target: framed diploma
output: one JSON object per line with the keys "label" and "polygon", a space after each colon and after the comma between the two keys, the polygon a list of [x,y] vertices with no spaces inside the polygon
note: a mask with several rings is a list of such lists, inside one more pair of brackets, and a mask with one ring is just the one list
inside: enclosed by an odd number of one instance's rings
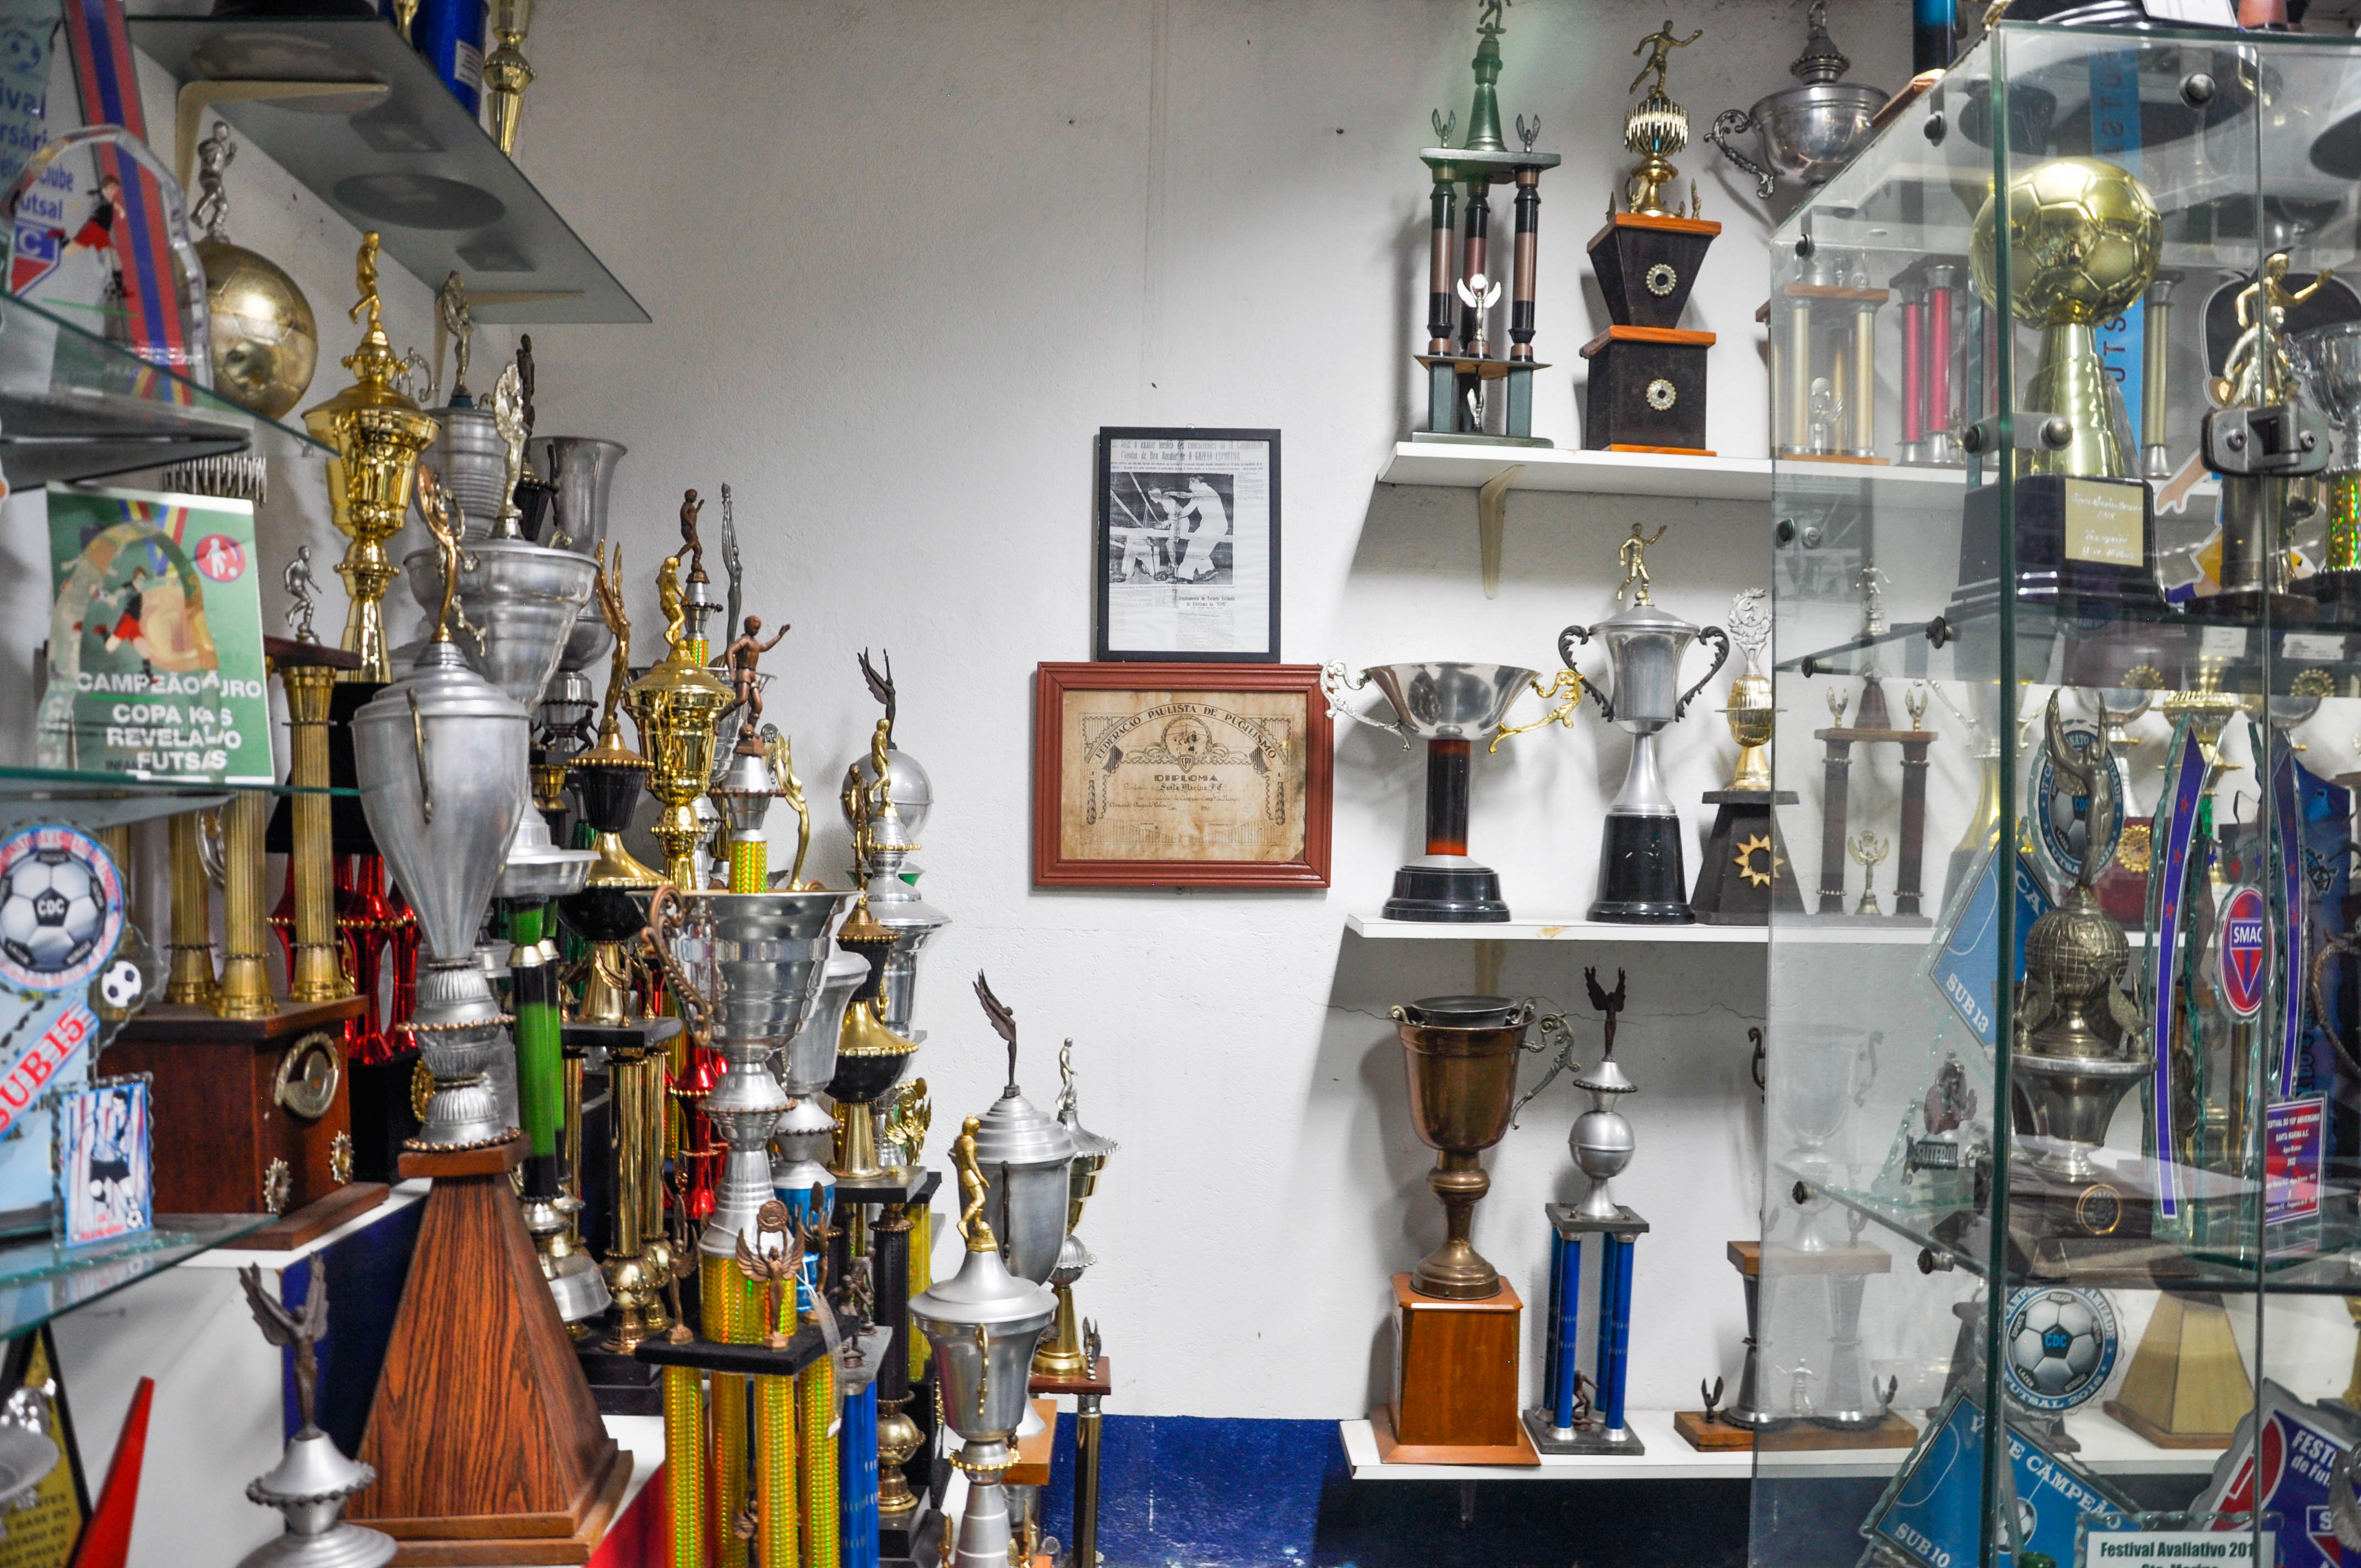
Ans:
{"label": "framed diploma", "polygon": [[1195,663],[1043,663],[1036,673],[1033,884],[1039,886],[1280,888],[1330,885],[1333,760],[1331,726],[1316,665],[1272,664],[1215,668]]}
{"label": "framed diploma", "polygon": [[1101,661],[1276,663],[1279,657],[1279,433],[1276,430],[1105,427],[1097,440],[1097,523],[1093,538],[1096,620],[1093,657]]}

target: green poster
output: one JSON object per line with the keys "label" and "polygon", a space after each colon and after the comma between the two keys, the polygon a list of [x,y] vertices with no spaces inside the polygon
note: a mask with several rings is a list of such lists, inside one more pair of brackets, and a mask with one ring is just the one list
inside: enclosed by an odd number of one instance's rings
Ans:
{"label": "green poster", "polygon": [[267,784],[274,781],[252,503],[195,496],[52,486],[48,490],[54,593],[49,647],[49,683],[38,713],[41,766],[152,780]]}

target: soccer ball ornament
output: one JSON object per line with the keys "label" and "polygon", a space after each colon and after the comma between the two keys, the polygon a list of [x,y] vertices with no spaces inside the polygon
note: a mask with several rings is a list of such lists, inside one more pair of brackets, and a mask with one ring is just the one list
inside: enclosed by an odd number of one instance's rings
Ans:
{"label": "soccer ball ornament", "polygon": [[275,420],[295,408],[312,381],[318,359],[317,328],[311,305],[292,278],[266,257],[224,240],[201,240],[195,247],[205,274],[215,390],[253,412]]}
{"label": "soccer ball ornament", "polygon": [[[2012,313],[2020,321],[2045,327],[2098,323],[2114,316],[2147,288],[2161,258],[2161,219],[2149,192],[2136,177],[2113,163],[2092,158],[2066,158],[2040,164],[2012,180],[2006,192]],[[1997,303],[1994,276],[1998,195],[1987,198],[1975,221],[1970,249],[1971,270],[1978,291],[1988,302]]]}
{"label": "soccer ball ornament", "polygon": [[2115,1314],[2104,1295],[2094,1289],[2026,1286],[2011,1296],[2004,1328],[2004,1377],[2009,1396],[2033,1409],[2059,1414],[2086,1403],[2101,1392],[2116,1359],[2119,1341]]}
{"label": "soccer ball ornament", "polygon": [[115,864],[94,839],[71,828],[47,826],[21,830],[0,843],[0,979],[29,992],[55,992],[90,981],[115,952],[125,924],[123,889]]}

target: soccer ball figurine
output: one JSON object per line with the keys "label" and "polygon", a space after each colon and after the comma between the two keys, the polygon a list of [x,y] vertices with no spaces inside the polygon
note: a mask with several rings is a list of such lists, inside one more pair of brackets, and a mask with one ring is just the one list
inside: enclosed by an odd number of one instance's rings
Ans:
{"label": "soccer ball figurine", "polygon": [[2113,1367],[2119,1342],[2112,1306],[2097,1290],[2032,1286],[2017,1291],[2010,1303],[2005,1326],[2004,1374],[2009,1395],[2034,1409],[2059,1415],[2097,1397]]}
{"label": "soccer ball figurine", "polygon": [[1980,294],[1995,303],[1995,227],[2004,204],[2007,221],[2013,313],[2020,321],[2045,327],[2096,324],[2117,314],[2147,288],[2161,259],[2161,219],[2151,195],[2136,176],[2104,159],[2069,157],[2040,164],[2012,180],[2004,197],[1988,198],[1976,219],[1971,240],[1971,270]]}
{"label": "soccer ball figurine", "polygon": [[118,1010],[128,1010],[140,1003],[145,988],[145,981],[139,967],[128,959],[117,959],[104,970],[97,984],[98,994],[106,1006]]}
{"label": "soccer ball figurine", "polygon": [[60,849],[40,848],[15,864],[0,881],[0,950],[19,968],[45,976],[67,971],[91,956],[104,930],[107,913],[92,867]]}

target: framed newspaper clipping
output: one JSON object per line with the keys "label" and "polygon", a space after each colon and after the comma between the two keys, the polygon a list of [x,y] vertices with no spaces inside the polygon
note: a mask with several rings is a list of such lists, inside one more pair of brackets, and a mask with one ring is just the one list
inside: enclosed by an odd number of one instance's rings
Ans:
{"label": "framed newspaper clipping", "polygon": [[1316,665],[1207,666],[1185,663],[1043,663],[1037,672],[1035,720],[1034,884],[1039,886],[1280,888],[1330,885],[1333,731]]}
{"label": "framed newspaper clipping", "polygon": [[1108,427],[1100,431],[1097,444],[1097,520],[1093,536],[1096,617],[1093,657],[1101,661],[1276,663],[1279,656],[1279,433],[1277,430]]}

